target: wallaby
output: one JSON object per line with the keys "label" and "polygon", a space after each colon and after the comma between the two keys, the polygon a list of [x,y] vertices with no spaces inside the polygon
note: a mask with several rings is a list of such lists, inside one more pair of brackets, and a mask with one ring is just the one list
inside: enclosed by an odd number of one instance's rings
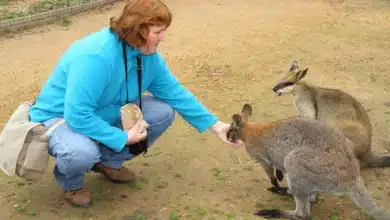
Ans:
{"label": "wallaby", "polygon": [[390,220],[390,213],[381,211],[366,190],[363,180],[360,175],[359,163],[353,153],[354,143],[347,138],[340,130],[318,120],[302,117],[294,117],[263,124],[259,123],[248,122],[248,117],[252,115],[252,106],[246,103],[239,114],[233,114],[231,125],[227,133],[227,139],[234,143],[240,140],[244,142],[247,153],[253,158],[260,163],[268,175],[273,174],[272,170],[274,166],[283,173],[287,181],[289,190],[295,200],[296,207],[295,211],[291,211],[276,209],[266,209],[257,211],[253,214],[267,218],[287,218],[297,220],[306,220],[311,219],[311,210],[310,197],[321,192],[330,192],[336,195],[349,194],[353,201],[366,213],[377,220]]}
{"label": "wallaby", "polygon": [[303,117],[307,117],[323,121],[342,130],[348,138],[352,140],[355,145],[354,152],[355,156],[359,159],[360,167],[379,167],[390,166],[390,155],[375,155],[372,151],[372,129],[370,119],[367,113],[361,104],[352,96],[338,89],[322,88],[310,85],[302,81],[308,72],[308,68],[302,70],[298,68],[298,61],[293,61],[288,75],[273,87],[273,91],[279,96],[290,93],[296,95],[295,106],[298,116]]}

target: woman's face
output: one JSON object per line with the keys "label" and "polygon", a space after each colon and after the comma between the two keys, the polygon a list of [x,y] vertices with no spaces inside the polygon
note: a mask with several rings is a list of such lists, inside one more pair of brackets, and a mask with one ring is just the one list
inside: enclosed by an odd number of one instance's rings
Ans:
{"label": "woman's face", "polygon": [[140,52],[147,55],[155,53],[157,49],[157,47],[160,41],[163,41],[165,37],[166,27],[165,25],[151,25],[153,26],[149,26],[149,32],[146,38],[146,44],[140,48]]}

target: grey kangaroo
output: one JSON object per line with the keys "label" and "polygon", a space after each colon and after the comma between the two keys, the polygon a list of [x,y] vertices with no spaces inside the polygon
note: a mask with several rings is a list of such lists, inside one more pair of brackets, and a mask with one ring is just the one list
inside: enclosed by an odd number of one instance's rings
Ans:
{"label": "grey kangaroo", "polygon": [[360,166],[353,152],[354,144],[338,129],[332,127],[321,121],[309,118],[299,117],[294,117],[268,123],[252,123],[247,120],[252,114],[252,106],[246,103],[242,108],[241,113],[233,114],[231,126],[227,134],[227,139],[232,142],[243,141],[247,152],[250,156],[260,163],[268,175],[272,174],[273,167],[281,171],[284,175],[287,181],[289,191],[295,199],[296,209],[291,211],[276,209],[267,209],[259,210],[253,214],[267,218],[285,218],[297,220],[311,220],[311,208],[310,197],[321,192],[329,192],[337,195],[348,194],[352,199],[364,212],[378,220],[390,220],[390,213],[381,211],[366,190],[363,180],[360,175]]}
{"label": "grey kangaroo", "polygon": [[358,159],[361,167],[381,167],[390,166],[390,155],[375,155],[372,151],[372,129],[369,117],[362,105],[352,96],[340,90],[334,89],[317,87],[302,81],[308,72],[308,68],[302,70],[298,68],[298,61],[293,61],[288,75],[285,77],[273,87],[273,91],[279,96],[292,93],[295,95],[295,106],[298,116],[303,117],[307,117],[323,121],[342,130],[348,138],[354,142],[354,154]]}

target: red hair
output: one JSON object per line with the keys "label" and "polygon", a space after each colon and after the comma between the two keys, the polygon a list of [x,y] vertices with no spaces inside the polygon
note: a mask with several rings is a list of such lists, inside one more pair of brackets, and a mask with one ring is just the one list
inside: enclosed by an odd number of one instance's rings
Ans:
{"label": "red hair", "polygon": [[173,16],[170,10],[162,1],[158,0],[128,0],[121,14],[117,17],[110,17],[110,26],[111,30],[117,34],[120,39],[125,41],[129,44],[137,48],[138,48],[146,44],[146,37],[149,32],[148,26],[153,25],[164,25],[167,27],[169,27],[172,21]]}

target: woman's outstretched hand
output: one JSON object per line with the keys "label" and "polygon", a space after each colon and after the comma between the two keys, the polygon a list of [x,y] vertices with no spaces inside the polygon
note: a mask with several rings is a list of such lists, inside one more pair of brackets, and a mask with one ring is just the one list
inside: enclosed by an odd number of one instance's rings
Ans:
{"label": "woman's outstretched hand", "polygon": [[230,127],[230,124],[225,123],[220,121],[218,121],[209,129],[214,132],[219,139],[225,143],[232,145],[237,147],[241,145],[243,143],[240,141],[236,142],[238,143],[233,143],[227,140],[227,133]]}

